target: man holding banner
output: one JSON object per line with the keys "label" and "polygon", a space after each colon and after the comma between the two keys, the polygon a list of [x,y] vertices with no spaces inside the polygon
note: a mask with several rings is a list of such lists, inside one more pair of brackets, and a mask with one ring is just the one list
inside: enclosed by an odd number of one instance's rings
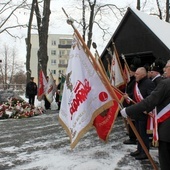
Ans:
{"label": "man holding banner", "polygon": [[157,113],[156,119],[158,124],[158,129],[159,149],[159,158],[161,169],[162,170],[169,170],[170,164],[170,137],[169,133],[170,125],[170,79],[170,60],[168,60],[166,65],[164,69],[164,74],[167,79],[161,81],[153,91],[147,98],[143,100],[139,103],[132,106],[130,106],[121,110],[121,113],[123,117],[128,117],[126,116],[132,117],[136,114],[138,117],[140,113],[146,112],[148,113],[156,107]]}

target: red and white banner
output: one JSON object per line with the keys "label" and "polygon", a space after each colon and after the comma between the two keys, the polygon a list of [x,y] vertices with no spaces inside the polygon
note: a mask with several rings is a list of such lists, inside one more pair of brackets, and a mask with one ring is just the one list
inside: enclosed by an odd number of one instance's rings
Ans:
{"label": "red and white banner", "polygon": [[116,53],[115,51],[112,57],[111,68],[110,76],[111,84],[116,87],[119,87],[125,84],[125,82],[122,68],[120,64],[120,62],[118,56],[117,57]]}
{"label": "red and white banner", "polygon": [[[96,129],[98,135],[100,139],[106,142],[107,142],[108,138],[114,124],[116,118],[118,114],[118,112],[120,108],[118,104],[114,99],[113,101],[113,105],[107,110],[103,112],[96,117],[94,121],[94,124],[93,124]],[[117,90],[113,87],[113,90],[115,94],[116,95],[118,100],[122,102],[123,100],[123,95]]]}
{"label": "red and white banner", "polygon": [[124,64],[124,76],[127,84],[130,80],[130,72],[126,64]]}
{"label": "red and white banner", "polygon": [[67,70],[66,75],[66,79],[64,85],[63,93],[59,115],[59,121],[66,130],[70,138],[71,144],[71,148],[74,148],[82,136],[93,126],[93,122],[96,116],[100,114],[103,110],[107,110],[109,108],[113,105],[113,101],[107,90],[101,80],[94,68],[87,55],[85,50],[77,37],[74,35],[73,45],[72,46],[69,57],[69,61]]}
{"label": "red and white banner", "polygon": [[39,77],[39,84],[37,98],[40,102],[42,100],[43,96],[45,93],[45,89],[47,85],[47,81],[44,74],[42,70],[40,70]]}
{"label": "red and white banner", "polygon": [[48,101],[51,103],[53,102],[53,97],[55,93],[56,89],[56,85],[54,79],[52,75],[52,73],[50,73],[48,83],[47,81],[47,85],[45,91],[45,95]]}

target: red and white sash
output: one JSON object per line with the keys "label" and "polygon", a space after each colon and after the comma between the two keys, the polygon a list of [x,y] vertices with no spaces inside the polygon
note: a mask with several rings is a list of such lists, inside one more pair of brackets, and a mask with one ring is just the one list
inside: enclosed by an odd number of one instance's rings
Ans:
{"label": "red and white sash", "polygon": [[157,114],[157,110],[155,107],[154,112],[154,122],[153,137],[153,146],[154,144],[157,145],[159,137],[158,134],[158,124],[165,121],[166,119],[170,118],[170,104],[169,104],[166,106]]}
{"label": "red and white sash", "polygon": [[[151,116],[148,116],[147,125],[147,132],[148,134],[152,134],[153,133],[154,125],[154,118],[153,120],[154,115],[151,111],[149,114]],[[143,100],[143,97],[138,87],[138,83],[136,82],[134,90],[134,96],[137,103],[138,103]]]}
{"label": "red and white sash", "polygon": [[169,118],[170,118],[170,104],[169,104],[163,108],[157,115],[157,122],[160,123],[164,121]]}
{"label": "red and white sash", "polygon": [[138,87],[138,83],[136,82],[134,90],[134,96],[137,103],[139,103],[142,99],[143,101],[143,97]]}

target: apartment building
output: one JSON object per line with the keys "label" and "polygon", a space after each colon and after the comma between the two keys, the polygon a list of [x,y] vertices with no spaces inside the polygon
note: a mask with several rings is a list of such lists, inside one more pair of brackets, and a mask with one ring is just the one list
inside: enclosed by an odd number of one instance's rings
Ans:
{"label": "apartment building", "polygon": [[[66,73],[66,69],[68,64],[68,59],[72,42],[72,40],[73,36],[70,34],[49,34],[48,39],[48,53],[49,59],[47,65],[47,75],[49,75],[51,71],[55,80],[56,80],[56,83],[58,83],[58,79],[61,73],[64,74]],[[38,75],[37,71],[38,63],[37,51],[39,50],[39,46],[38,35],[36,34],[32,34],[31,37],[31,42],[32,46],[31,53],[30,67],[32,72],[31,75],[31,76],[35,78],[35,82],[38,82]]]}

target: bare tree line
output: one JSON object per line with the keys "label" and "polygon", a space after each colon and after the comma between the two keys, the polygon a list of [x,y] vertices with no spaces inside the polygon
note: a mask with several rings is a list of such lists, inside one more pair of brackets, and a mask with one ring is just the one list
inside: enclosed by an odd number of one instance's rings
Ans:
{"label": "bare tree line", "polygon": [[[14,0],[6,0],[4,3],[0,2],[0,14],[6,13],[11,8],[11,12],[3,18],[0,18],[0,34],[5,33],[9,34],[11,36],[16,38],[16,37],[20,38],[17,33],[15,34],[11,32],[12,29],[23,28],[27,27],[26,48],[26,67],[27,83],[31,75],[30,63],[31,53],[31,30],[36,29],[39,36],[39,49],[36,57],[35,55],[35,60],[38,60],[38,67],[37,65],[38,73],[41,67],[46,76],[47,71],[48,55],[47,50],[48,34],[51,11],[50,8],[51,0],[31,0],[21,0],[17,3],[14,3]],[[102,30],[103,34],[103,38],[108,32],[108,27],[101,24],[102,19],[105,14],[113,15],[116,19],[118,15],[123,16],[125,12],[127,7],[121,8],[114,4],[102,4],[97,2],[97,0],[83,0],[80,2],[79,0],[79,5],[81,5],[81,8],[79,8],[82,12],[81,21],[76,20],[75,22],[81,26],[82,30],[82,35],[85,41],[87,39],[87,44],[90,49],[92,43],[93,37],[93,32],[94,24],[98,26],[98,28]],[[166,0],[165,9],[161,9],[160,0],[156,0],[157,8],[158,9],[151,13],[151,15],[157,15],[161,19],[165,18],[165,22],[169,22],[169,0]],[[18,20],[17,11],[22,9],[23,10],[30,10],[30,14],[28,24],[20,24]],[[141,8],[141,6],[146,6],[147,0],[141,3],[141,0],[136,0],[136,7],[139,11]],[[10,18],[15,18],[15,21],[11,26],[8,22]],[[4,77],[5,82],[7,78],[4,76],[8,74],[6,71],[4,75],[1,69],[1,76]],[[36,19],[36,26],[32,23],[34,16]],[[14,68],[12,65],[11,70],[11,75],[15,74],[14,73]],[[11,82],[12,80],[12,76],[7,76],[10,77]],[[157,14],[155,11],[158,11]]]}

